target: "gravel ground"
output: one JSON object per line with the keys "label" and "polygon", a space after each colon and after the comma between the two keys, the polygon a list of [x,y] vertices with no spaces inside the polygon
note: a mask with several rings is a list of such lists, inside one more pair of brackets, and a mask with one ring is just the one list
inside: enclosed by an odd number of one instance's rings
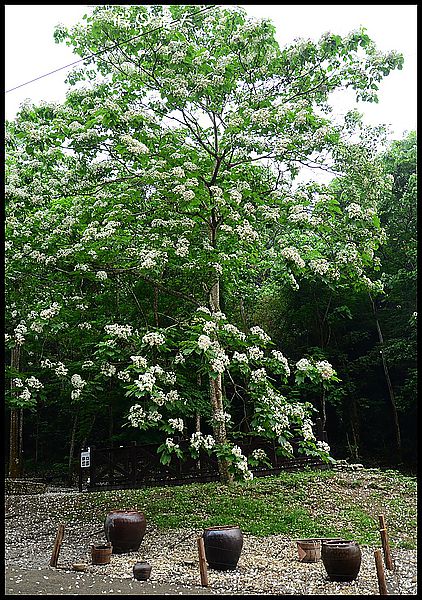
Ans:
{"label": "gravel ground", "polygon": [[[48,566],[58,525],[50,513],[49,507],[59,500],[62,494],[78,495],[74,490],[50,491],[42,495],[9,496],[5,532],[6,595],[27,594],[138,594],[183,595],[187,594],[270,595],[379,595],[373,548],[361,545],[362,563],[358,578],[353,582],[338,583],[328,580],[322,561],[311,563],[299,563],[295,541],[279,535],[260,537],[244,534],[244,545],[237,569],[229,571],[208,570],[209,588],[201,588],[196,538],[203,533],[199,530],[159,530],[147,525],[147,530],[139,551],[121,555],[112,555],[110,564],[98,566],[90,563],[90,544],[105,541],[102,522],[94,520],[88,524],[70,521],[66,523],[64,540],[60,552],[57,570]],[[415,550],[392,550],[395,570],[385,572],[389,594],[417,595],[417,554]],[[152,566],[151,578],[146,582],[135,582],[132,573],[133,565],[140,560],[147,560]],[[87,573],[77,573],[72,570],[72,563],[83,562],[87,564]]]}

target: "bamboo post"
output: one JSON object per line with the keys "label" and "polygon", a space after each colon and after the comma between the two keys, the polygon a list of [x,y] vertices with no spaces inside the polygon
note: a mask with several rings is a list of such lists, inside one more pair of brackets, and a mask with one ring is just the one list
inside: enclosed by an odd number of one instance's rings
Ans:
{"label": "bamboo post", "polygon": [[388,570],[393,570],[393,564],[391,556],[388,538],[387,530],[385,522],[384,515],[379,515],[380,532],[383,550],[384,556],[385,565]]}
{"label": "bamboo post", "polygon": [[374,552],[377,574],[379,590],[380,595],[388,595],[382,559],[381,550],[377,550]]}
{"label": "bamboo post", "polygon": [[200,574],[201,580],[201,584],[204,588],[209,586],[207,568],[205,556],[204,542],[202,537],[198,537],[197,540],[199,559]]}
{"label": "bamboo post", "polygon": [[64,524],[60,524],[58,528],[51,558],[49,563],[51,567],[57,567],[58,558],[61,546],[64,536]]}

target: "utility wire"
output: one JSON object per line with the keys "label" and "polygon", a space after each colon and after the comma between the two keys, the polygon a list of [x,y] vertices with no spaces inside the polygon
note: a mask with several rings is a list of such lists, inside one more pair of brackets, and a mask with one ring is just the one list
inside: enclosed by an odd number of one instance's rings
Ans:
{"label": "utility wire", "polygon": [[[59,71],[70,67],[88,59],[98,56],[119,46],[130,42],[138,38],[164,28],[160,26],[153,29],[144,32],[122,42],[118,42],[115,44],[102,50],[77,60],[73,62],[31,80],[5,91],[5,94],[15,90],[31,83],[55,73]],[[218,5],[210,5],[195,12],[190,15],[192,17],[216,7]],[[175,24],[182,19],[175,19],[168,24],[171,25]]]}

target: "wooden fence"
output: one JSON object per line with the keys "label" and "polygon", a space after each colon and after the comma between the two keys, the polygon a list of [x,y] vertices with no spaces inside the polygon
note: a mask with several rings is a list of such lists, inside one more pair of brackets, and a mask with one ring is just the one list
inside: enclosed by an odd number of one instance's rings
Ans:
{"label": "wooden fence", "polygon": [[[88,454],[86,449],[82,449],[79,467],[79,491],[96,491],[103,490],[136,488],[153,486],[176,485],[198,482],[218,481],[219,477],[216,458],[202,451],[198,460],[191,458],[188,452],[188,441],[179,443],[181,449],[188,458],[183,461],[174,456],[169,465],[163,465],[157,452],[158,444],[137,445],[135,442],[128,446],[100,448],[91,445]],[[308,467],[317,468],[325,468],[329,466],[318,458],[303,456],[297,456],[291,459],[277,455],[273,446],[260,443],[259,447],[265,450],[272,467],[259,467],[251,469],[255,477],[275,474],[288,470],[296,470]],[[248,456],[259,445],[255,444],[239,444],[244,454]]]}

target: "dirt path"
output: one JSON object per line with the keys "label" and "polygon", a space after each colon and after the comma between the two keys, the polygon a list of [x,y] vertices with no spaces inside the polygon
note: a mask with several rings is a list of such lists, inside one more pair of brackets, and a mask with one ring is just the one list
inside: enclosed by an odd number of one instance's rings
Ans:
{"label": "dirt path", "polygon": [[18,567],[5,567],[5,595],[100,595],[104,594],[111,595],[191,595],[212,594],[210,589],[199,587],[186,587],[178,585],[163,585],[153,584],[148,581],[143,582],[132,579],[120,579],[103,576],[99,577],[88,573],[81,573],[51,568],[39,569],[25,569]]}

